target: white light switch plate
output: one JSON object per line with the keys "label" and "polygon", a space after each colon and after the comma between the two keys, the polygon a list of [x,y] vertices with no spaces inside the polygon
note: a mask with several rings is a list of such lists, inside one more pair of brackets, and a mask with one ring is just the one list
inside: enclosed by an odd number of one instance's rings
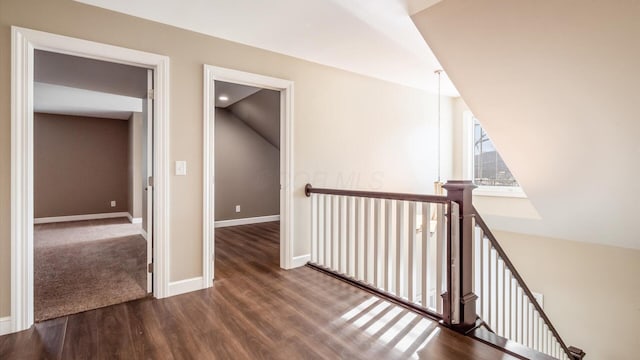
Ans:
{"label": "white light switch plate", "polygon": [[175,175],[180,176],[185,176],[187,172],[187,166],[186,161],[176,161],[175,164]]}

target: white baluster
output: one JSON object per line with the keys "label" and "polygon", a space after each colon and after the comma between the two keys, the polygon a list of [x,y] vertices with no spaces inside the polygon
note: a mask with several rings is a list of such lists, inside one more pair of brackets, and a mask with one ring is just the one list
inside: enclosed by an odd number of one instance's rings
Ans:
{"label": "white baluster", "polygon": [[331,268],[336,271],[339,271],[339,240],[339,225],[340,227],[339,218],[339,207],[340,197],[335,195],[332,200],[332,210],[331,208],[332,216],[332,225],[331,229],[332,233],[332,239],[331,246],[332,250],[331,255],[332,262],[331,263]]}
{"label": "white baluster", "polygon": [[317,255],[318,233],[318,229],[317,206],[317,194],[311,194],[311,236],[312,234],[311,241],[311,262],[318,263]]}
{"label": "white baluster", "polygon": [[352,231],[353,227],[352,223],[353,219],[352,202],[352,197],[346,197],[345,200],[345,241],[346,245],[345,250],[345,273],[352,278],[354,273],[352,269],[353,262],[352,258],[353,250],[353,240]]}
{"label": "white baluster", "polygon": [[325,226],[325,239],[324,243],[325,247],[324,252],[324,266],[330,268],[332,263],[331,254],[332,222],[332,212],[331,214],[332,206],[332,196],[328,195],[325,198],[325,202],[324,206],[325,214],[324,218]]}
{"label": "white baluster", "polygon": [[501,308],[500,315],[501,319],[500,320],[502,336],[506,336],[507,332],[507,295],[506,284],[507,274],[506,267],[504,261],[500,261],[499,268],[500,266],[500,304]]}
{"label": "white baluster", "polygon": [[372,250],[372,236],[376,235],[372,232],[372,228],[375,228],[376,219],[372,215],[372,208],[371,199],[366,198],[364,201],[364,212],[365,224],[364,228],[363,251],[363,265],[364,273],[363,278],[365,282],[369,283],[373,283],[373,275],[370,268],[372,264],[370,254]]}
{"label": "white baluster", "polygon": [[436,219],[437,217],[436,244],[436,286],[435,295],[436,309],[437,313],[442,314],[443,308],[443,303],[441,295],[443,292],[443,279],[446,275],[446,271],[443,266],[446,264],[445,245],[445,233],[446,227],[445,223],[444,206],[443,204],[436,204],[437,212]]}
{"label": "white baluster", "polygon": [[407,230],[408,234],[407,253],[406,252],[407,260],[407,294],[409,302],[416,302],[416,277],[415,265],[417,242],[417,205],[414,201],[409,203],[408,220],[409,220]]}
{"label": "white baluster", "polygon": [[391,200],[386,200],[385,205],[385,236],[383,262],[383,286],[384,290],[389,292],[392,291],[392,279],[391,272],[392,252],[391,254],[393,236],[394,236],[392,224],[393,220],[393,213],[392,209],[393,201]]}
{"label": "white baluster", "polygon": [[406,239],[404,235],[406,215],[406,210],[405,208],[406,202],[402,201],[396,201],[396,208],[395,241],[395,254],[394,269],[393,271],[395,276],[394,285],[395,285],[394,290],[396,295],[400,297],[405,297],[405,290],[404,281],[406,280],[405,267],[404,265],[405,261],[403,254],[406,247],[405,243]]}
{"label": "white baluster", "polygon": [[348,198],[343,196],[340,203],[340,235],[339,239],[340,243],[340,260],[340,264],[341,272],[348,274],[348,248],[349,244],[348,235],[348,231],[347,202]]}
{"label": "white baluster", "polygon": [[373,273],[374,283],[377,288],[382,288],[382,269],[381,264],[382,258],[381,249],[384,237],[383,201],[379,199],[376,199],[374,209],[375,213],[375,217],[373,251],[374,256],[373,265]]}
{"label": "white baluster", "polygon": [[433,304],[429,304],[429,295],[432,284],[430,274],[428,273],[429,265],[428,257],[429,255],[429,250],[431,242],[431,233],[430,229],[431,207],[429,203],[422,203],[422,224],[421,228],[422,233],[421,240],[421,286],[422,306],[427,308],[435,306]]}

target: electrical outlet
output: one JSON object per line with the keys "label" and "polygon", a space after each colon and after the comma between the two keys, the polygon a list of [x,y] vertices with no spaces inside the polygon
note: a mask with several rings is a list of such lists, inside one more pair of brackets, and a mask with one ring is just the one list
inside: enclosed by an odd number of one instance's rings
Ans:
{"label": "electrical outlet", "polygon": [[240,205],[236,205],[235,208],[235,212],[237,213],[241,212],[241,207]]}
{"label": "electrical outlet", "polygon": [[111,206],[112,207],[116,207],[116,201],[114,200],[113,201],[112,200],[110,204]]}

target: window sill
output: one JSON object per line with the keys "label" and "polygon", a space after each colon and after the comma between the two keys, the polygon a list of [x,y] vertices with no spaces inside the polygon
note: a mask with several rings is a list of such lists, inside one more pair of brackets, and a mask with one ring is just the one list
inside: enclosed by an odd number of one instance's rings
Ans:
{"label": "window sill", "polygon": [[473,192],[474,196],[502,197],[519,198],[528,198],[521,187],[504,187],[482,186],[478,186]]}

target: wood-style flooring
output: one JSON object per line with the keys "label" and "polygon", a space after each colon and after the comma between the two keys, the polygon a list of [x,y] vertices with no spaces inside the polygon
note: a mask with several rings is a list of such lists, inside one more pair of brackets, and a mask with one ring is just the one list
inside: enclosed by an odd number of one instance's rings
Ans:
{"label": "wood-style flooring", "polygon": [[216,229],[216,246],[215,279],[213,288],[160,300],[147,298],[43,322],[26,331],[0,337],[0,359],[369,359],[511,359],[507,355],[482,343],[440,327],[434,322],[331,277],[306,267],[285,271],[279,268],[278,222]]}

